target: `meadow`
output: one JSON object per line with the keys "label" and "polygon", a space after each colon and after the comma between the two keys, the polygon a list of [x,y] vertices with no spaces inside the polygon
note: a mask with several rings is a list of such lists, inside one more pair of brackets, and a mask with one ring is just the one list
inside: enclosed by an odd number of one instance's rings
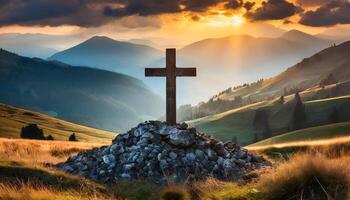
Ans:
{"label": "meadow", "polygon": [[0,103],[0,137],[11,138],[20,138],[21,128],[25,126],[30,123],[38,124],[39,128],[43,129],[45,136],[52,135],[56,140],[60,140],[67,141],[70,134],[75,133],[79,141],[88,142],[102,142],[109,143],[117,135],[114,133],[89,127],[76,124],[66,121],[55,118],[48,115],[19,108],[3,104]]}
{"label": "meadow", "polygon": [[[113,185],[104,185],[82,178],[64,173],[54,168],[54,164],[65,161],[68,157],[86,149],[106,145],[102,143],[69,142],[63,141],[46,141],[15,139],[0,139],[0,199],[15,199],[37,200],[46,199],[70,199],[74,200],[87,199],[101,200],[106,199],[165,199],[215,199],[230,200],[287,199],[288,196],[292,199],[349,199],[350,173],[350,160],[350,145],[337,145],[331,144],[313,145],[301,148],[294,148],[290,151],[280,148],[254,150],[255,152],[265,154],[273,163],[273,167],[249,173],[245,179],[237,183],[220,181],[211,178],[187,185],[175,185],[159,186],[141,180],[130,183],[120,183]],[[283,157],[274,157],[270,152],[282,152],[286,151]]]}
{"label": "meadow", "polygon": [[[282,105],[277,98],[252,104],[217,114],[190,121],[187,122],[201,131],[214,136],[222,140],[232,140],[235,136],[238,140],[238,143],[242,145],[246,145],[254,143],[255,134],[258,134],[259,141],[263,137],[261,132],[254,129],[253,124],[255,114],[257,110],[264,109],[268,114],[268,120],[271,136],[289,133],[293,110],[294,105],[293,100],[295,95],[291,95],[285,98],[285,102]],[[350,95],[333,98],[329,98],[312,101],[308,101],[304,102],[306,115],[305,127],[317,127],[333,123],[330,118],[332,113],[336,108],[339,112],[338,113],[339,122],[345,122],[350,120],[349,116],[350,110]],[[313,139],[321,139],[349,135],[350,131],[349,124],[343,124],[342,126],[336,125],[338,128],[321,127],[314,130],[315,135]],[[302,133],[297,135],[293,133],[291,134],[300,137],[300,140],[305,139]],[[306,135],[311,138],[311,133]],[[307,130],[303,130],[303,132],[308,132]],[[322,130],[326,128],[326,132]],[[334,129],[331,131],[327,131],[330,129]],[[340,131],[335,129],[342,129]]]}

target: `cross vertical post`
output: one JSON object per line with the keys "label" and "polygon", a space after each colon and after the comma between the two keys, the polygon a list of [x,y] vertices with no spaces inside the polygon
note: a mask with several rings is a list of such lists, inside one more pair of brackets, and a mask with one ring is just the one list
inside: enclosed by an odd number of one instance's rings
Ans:
{"label": "cross vertical post", "polygon": [[175,75],[176,65],[176,53],[175,49],[166,49],[166,70],[167,74],[166,83],[166,120],[168,123],[173,125],[176,124],[176,73]]}
{"label": "cross vertical post", "polygon": [[176,49],[166,49],[166,68],[145,68],[145,76],[149,76],[166,77],[166,120],[168,124],[172,125],[176,125],[176,77],[179,76],[196,76],[196,68],[177,68],[176,65]]}

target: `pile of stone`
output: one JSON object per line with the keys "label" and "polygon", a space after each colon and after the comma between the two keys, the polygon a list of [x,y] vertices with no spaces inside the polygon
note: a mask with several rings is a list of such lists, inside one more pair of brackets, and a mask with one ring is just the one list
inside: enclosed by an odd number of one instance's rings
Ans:
{"label": "pile of stone", "polygon": [[258,155],[249,153],[244,149],[237,145],[231,142],[222,142],[204,134],[198,132],[184,123],[173,126],[169,126],[165,122],[155,121],[150,121],[140,124],[126,133],[120,134],[113,140],[112,145],[81,152],[74,156],[69,158],[65,163],[58,164],[58,167],[69,173],[80,175],[104,183],[111,183],[128,180],[143,179],[147,179],[160,184],[172,182],[180,182],[198,180],[210,177],[217,178],[223,180],[237,180],[243,177],[249,171],[254,170],[269,164],[268,162]]}

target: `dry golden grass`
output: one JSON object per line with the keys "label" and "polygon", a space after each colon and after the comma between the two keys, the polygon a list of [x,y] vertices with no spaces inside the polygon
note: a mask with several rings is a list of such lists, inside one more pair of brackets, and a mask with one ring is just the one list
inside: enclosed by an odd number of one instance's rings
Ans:
{"label": "dry golden grass", "polygon": [[0,183],[0,195],[1,199],[18,200],[25,200],[29,199],[34,200],[63,200],[61,199],[68,200],[89,200],[87,199],[94,200],[98,200],[107,199],[104,197],[102,197],[97,194],[92,194],[88,196],[84,196],[74,191],[59,191],[48,187],[40,186],[41,187],[36,186],[34,187],[27,183],[23,184],[19,187],[20,186],[14,186],[10,184],[6,184]]}
{"label": "dry golden grass", "polygon": [[90,199],[94,200],[111,199],[116,199],[112,195],[104,193],[105,187],[85,179],[66,174],[51,167],[45,167],[44,163],[54,164],[65,161],[68,157],[81,151],[101,146],[107,144],[101,143],[92,143],[57,141],[27,140],[23,139],[7,139],[1,138],[0,143],[0,199],[27,200],[51,200],[66,199],[71,200]]}
{"label": "dry golden grass", "polygon": [[292,142],[288,142],[277,144],[266,145],[258,146],[249,146],[245,147],[249,150],[258,151],[260,151],[272,148],[276,148],[295,147],[300,147],[305,146],[309,147],[322,146],[332,146],[342,144],[346,144],[350,143],[350,136],[345,136],[343,137],[337,137],[329,139],[324,139],[308,141]]}
{"label": "dry golden grass", "polygon": [[280,166],[269,173],[262,176],[259,182],[259,186],[266,198],[273,200],[274,199],[317,199],[321,200],[323,199],[327,200],[336,199],[346,199],[350,188],[350,157],[345,156],[337,158],[329,158],[319,153],[304,153],[293,156],[290,161],[280,165]]}
{"label": "dry golden grass", "polygon": [[179,199],[224,200],[265,200],[282,199],[309,200],[314,199],[323,200],[339,199],[343,200],[350,198],[349,194],[350,178],[350,156],[347,145],[338,145],[314,146],[302,152],[291,156],[288,160],[284,160],[277,163],[275,168],[269,170],[250,182],[233,183],[210,179],[190,185],[176,185],[165,187],[161,187],[145,182],[121,183],[111,187],[99,184],[46,167],[41,163],[49,163],[53,164],[64,161],[70,156],[80,151],[100,146],[105,144],[95,143],[46,141],[15,139],[0,139],[0,199],[51,200],[63,199],[80,200],[91,199],[95,200],[110,199],[141,199],[149,200],[154,199],[170,199],[175,198]]}
{"label": "dry golden grass", "polygon": [[0,160],[10,161],[17,162],[22,162],[27,163],[31,165],[46,163],[56,164],[56,163],[65,161],[68,157],[78,152],[96,147],[107,145],[109,144],[104,143],[88,143],[80,142],[58,141],[48,141],[36,140],[14,139],[10,139],[0,138]]}

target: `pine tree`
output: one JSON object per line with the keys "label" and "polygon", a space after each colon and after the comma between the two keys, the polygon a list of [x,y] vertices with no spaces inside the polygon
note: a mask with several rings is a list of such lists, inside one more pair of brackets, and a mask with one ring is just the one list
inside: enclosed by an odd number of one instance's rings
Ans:
{"label": "pine tree", "polygon": [[268,115],[266,111],[267,110],[260,109],[256,111],[255,114],[253,122],[253,125],[256,131],[262,131],[264,138],[267,138],[271,136],[270,133],[270,127],[268,121]]}
{"label": "pine tree", "polygon": [[72,133],[69,137],[69,141],[78,141],[76,137],[75,133]]}
{"label": "pine tree", "polygon": [[339,123],[340,122],[339,111],[337,108],[334,108],[331,113],[330,116],[330,121],[333,123]]}
{"label": "pine tree", "polygon": [[295,97],[294,99],[296,103],[294,108],[292,120],[292,129],[295,130],[303,128],[306,120],[306,116],[305,107],[298,92],[296,94],[295,92]]}
{"label": "pine tree", "polygon": [[52,135],[48,135],[46,138],[46,140],[54,140],[54,137]]}

